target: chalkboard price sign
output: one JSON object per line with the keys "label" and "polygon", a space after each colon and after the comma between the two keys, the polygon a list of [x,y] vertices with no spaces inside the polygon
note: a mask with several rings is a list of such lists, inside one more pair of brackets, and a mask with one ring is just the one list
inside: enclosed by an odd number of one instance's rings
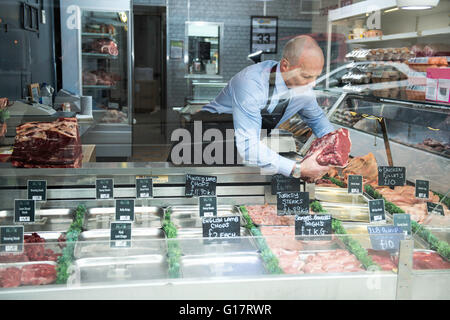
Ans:
{"label": "chalkboard price sign", "polygon": [[103,200],[108,199],[113,199],[113,179],[97,179],[96,182],[96,198],[99,199]]}
{"label": "chalkboard price sign", "polygon": [[362,194],[363,192],[363,179],[362,175],[348,175],[348,193],[351,194]]}
{"label": "chalkboard price sign", "polygon": [[24,226],[0,226],[0,253],[19,253],[23,252],[24,230]]}
{"label": "chalkboard price sign", "polygon": [[404,239],[404,234],[402,228],[395,226],[367,226],[371,243],[374,250],[381,250],[393,252],[399,251],[400,241]]}
{"label": "chalkboard price sign", "polygon": [[406,179],[406,168],[404,167],[382,166],[378,166],[378,185],[381,186],[401,186],[405,185]]}
{"label": "chalkboard price sign", "polygon": [[385,220],[385,204],[384,199],[378,199],[374,200],[369,200],[369,206],[370,222],[376,222]]}
{"label": "chalkboard price sign", "polygon": [[115,205],[116,212],[115,219],[117,221],[134,221],[134,200],[132,199],[127,200],[117,199]]}
{"label": "chalkboard price sign", "polygon": [[127,248],[131,247],[131,222],[111,222],[110,229],[110,247],[113,248]]}
{"label": "chalkboard price sign", "polygon": [[30,200],[42,201],[46,201],[47,185],[47,181],[43,180],[28,180],[27,184],[27,188],[28,198]]}
{"label": "chalkboard price sign", "polygon": [[136,198],[152,198],[153,196],[153,183],[152,179],[148,178],[137,178],[136,181]]}
{"label": "chalkboard price sign", "polygon": [[221,238],[240,237],[240,216],[224,216],[222,217],[204,217],[202,221],[203,237],[216,238]]}
{"label": "chalkboard price sign", "polygon": [[411,219],[409,214],[402,214],[398,213],[393,215],[394,225],[399,227],[405,232],[409,235],[411,235]]}
{"label": "chalkboard price sign", "polygon": [[415,197],[421,199],[428,199],[429,197],[429,181],[425,180],[416,180],[415,189]]}
{"label": "chalkboard price sign", "polygon": [[217,177],[215,176],[210,176],[196,175],[186,174],[185,196],[212,196],[216,195],[216,191]]}
{"label": "chalkboard price sign", "polygon": [[17,223],[34,223],[35,221],[35,200],[15,200],[15,204],[14,213],[15,211],[14,222]]}
{"label": "chalkboard price sign", "polygon": [[445,216],[445,214],[443,206],[440,204],[436,204],[431,202],[427,202],[427,210],[428,214],[433,214]]}
{"label": "chalkboard price sign", "polygon": [[312,215],[308,214],[301,215],[295,215],[295,236],[308,236],[303,240],[331,240],[332,226],[332,218],[330,214],[316,214]]}
{"label": "chalkboard price sign", "polygon": [[300,179],[295,178],[291,177],[286,177],[280,174],[277,174],[272,176],[271,185],[271,195],[275,195],[279,192],[295,192],[300,191]]}
{"label": "chalkboard price sign", "polygon": [[286,215],[305,214],[309,214],[309,192],[278,192],[277,195],[277,215]]}
{"label": "chalkboard price sign", "polygon": [[217,197],[215,196],[200,196],[199,199],[199,211],[200,217],[206,216],[205,217],[217,216]]}

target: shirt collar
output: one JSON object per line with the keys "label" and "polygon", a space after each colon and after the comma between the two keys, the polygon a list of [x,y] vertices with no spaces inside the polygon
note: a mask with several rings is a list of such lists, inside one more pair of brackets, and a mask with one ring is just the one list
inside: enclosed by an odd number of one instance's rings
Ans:
{"label": "shirt collar", "polygon": [[290,97],[290,93],[288,87],[287,87],[283,78],[281,74],[280,67],[280,63],[278,63],[276,70],[276,74],[275,83],[277,95],[278,97],[285,96]]}

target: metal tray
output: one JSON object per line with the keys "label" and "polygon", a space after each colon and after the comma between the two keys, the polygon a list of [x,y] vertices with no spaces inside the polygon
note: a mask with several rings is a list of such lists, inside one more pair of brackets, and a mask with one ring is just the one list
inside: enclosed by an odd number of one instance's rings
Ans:
{"label": "metal tray", "polygon": [[156,254],[163,255],[167,253],[167,243],[165,240],[165,234],[161,229],[151,228],[146,229],[132,229],[132,233],[131,248],[111,248],[109,238],[109,230],[93,230],[81,233],[75,246],[74,255],[75,259],[99,257],[119,257],[143,255]]}
{"label": "metal tray", "polygon": [[326,202],[346,204],[363,205],[368,205],[369,198],[364,195],[356,195],[348,194],[348,190],[344,188],[326,187],[315,187],[315,199],[321,201]]}
{"label": "metal tray", "polygon": [[[254,238],[251,235],[246,229],[241,228],[241,237],[229,238],[202,238],[201,229],[198,232],[191,229],[184,233],[180,228],[181,236],[179,242],[181,249],[183,255],[208,255],[240,253],[255,253],[259,250]],[[193,235],[197,235],[197,237],[193,237]]]}
{"label": "metal tray", "polygon": [[[167,207],[166,210],[171,212],[171,219],[185,219],[198,218],[200,217],[199,212],[199,205],[186,205],[184,206],[175,206]],[[241,215],[239,210],[237,206],[229,205],[218,205],[217,210],[217,216],[226,216]]]}
{"label": "metal tray", "polygon": [[[101,229],[108,229],[111,221],[115,221],[115,207],[97,207],[95,208],[90,208],[84,221],[84,230]],[[163,210],[161,207],[151,206],[135,206],[135,220],[133,226],[135,228],[151,228],[153,227],[160,228],[163,217]]]}
{"label": "metal tray", "polygon": [[202,256],[181,256],[181,273],[183,278],[204,278],[213,277],[236,276],[248,276],[263,275],[268,273],[264,266],[263,261],[258,253],[243,253],[241,254],[236,253],[232,254],[223,254],[215,256],[208,255]]}
{"label": "metal tray", "polygon": [[344,221],[367,222],[370,220],[369,215],[369,210],[368,205],[343,203],[339,203],[321,202],[322,208],[328,212],[334,218]]}
{"label": "metal tray", "polygon": [[[73,220],[72,213],[73,209],[36,209],[35,223],[24,223],[24,232],[51,231],[66,231],[69,227]],[[0,225],[14,225],[14,210],[0,210]]]}
{"label": "metal tray", "polygon": [[105,257],[77,259],[71,267],[71,274],[67,284],[101,283],[114,282],[124,282],[148,280],[164,279],[168,278],[168,265],[164,255],[152,254],[154,255],[145,255],[121,257]]}

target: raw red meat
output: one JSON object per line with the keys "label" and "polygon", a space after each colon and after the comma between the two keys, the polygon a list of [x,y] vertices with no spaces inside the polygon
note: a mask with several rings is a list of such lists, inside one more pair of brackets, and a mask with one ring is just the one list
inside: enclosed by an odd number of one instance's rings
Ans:
{"label": "raw red meat", "polygon": [[278,216],[276,206],[274,205],[264,204],[266,205],[261,205],[245,206],[253,222],[258,225],[289,225],[293,226],[295,223],[295,216]]}
{"label": "raw red meat", "polygon": [[20,167],[36,167],[40,168],[57,167],[81,167],[82,159],[82,150],[78,127],[78,123],[76,118],[60,118],[52,122],[30,122],[17,126],[14,147],[11,159],[13,166]]}
{"label": "raw red meat", "polygon": [[0,269],[0,287],[6,288],[17,287],[21,284],[21,276],[22,272],[21,269],[14,267],[4,269]]}
{"label": "raw red meat", "polygon": [[91,44],[91,49],[95,52],[109,54],[115,56],[119,55],[118,54],[118,49],[117,45],[113,40],[107,39],[100,39],[93,41]]}
{"label": "raw red meat", "polygon": [[32,264],[34,265],[29,265],[22,267],[21,284],[24,285],[37,285],[48,284],[52,283],[56,280],[57,274],[55,265],[43,264]]}
{"label": "raw red meat", "polygon": [[315,140],[312,144],[310,148],[302,161],[310,157],[315,157],[317,163],[321,166],[328,166],[328,165],[345,167],[347,165],[350,151],[351,147],[351,142],[348,130],[349,129],[341,128],[337,130],[327,134],[321,138]]}
{"label": "raw red meat", "polygon": [[97,77],[94,73],[87,71],[83,71],[82,75],[83,79],[83,84],[86,85],[96,85],[97,83]]}

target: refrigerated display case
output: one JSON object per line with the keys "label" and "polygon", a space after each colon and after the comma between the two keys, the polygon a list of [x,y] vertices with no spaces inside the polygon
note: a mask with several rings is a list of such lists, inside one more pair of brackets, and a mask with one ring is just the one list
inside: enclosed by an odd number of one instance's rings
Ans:
{"label": "refrigerated display case", "polygon": [[131,4],[129,0],[115,1],[113,5],[106,1],[75,1],[65,0],[61,2],[62,68],[63,88],[78,95],[85,96],[92,96],[92,111],[95,124],[82,138],[83,144],[96,144],[97,157],[127,157],[131,155],[133,110],[132,105],[132,76],[133,64],[132,25]]}

